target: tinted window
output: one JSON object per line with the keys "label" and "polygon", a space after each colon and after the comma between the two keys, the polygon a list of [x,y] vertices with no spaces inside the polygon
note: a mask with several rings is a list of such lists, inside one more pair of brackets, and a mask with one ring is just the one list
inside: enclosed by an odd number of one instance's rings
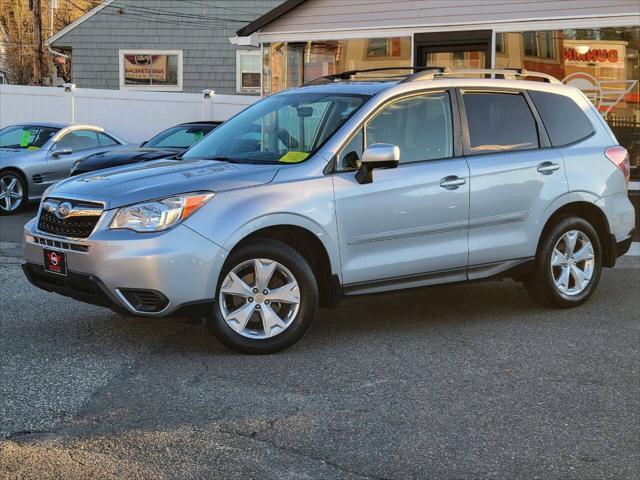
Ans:
{"label": "tinted window", "polygon": [[366,140],[367,146],[377,143],[388,143],[398,146],[400,150],[400,162],[405,163],[451,157],[452,153],[452,122],[451,109],[448,92],[439,92],[413,96],[399,100],[385,107],[366,127]]}
{"label": "tinted window", "polygon": [[523,94],[513,94],[471,92],[462,94],[467,118],[470,140],[470,146],[472,153],[478,153],[538,148],[538,136],[536,122]]}
{"label": "tinted window", "polygon": [[57,141],[56,150],[65,149],[70,149],[74,151],[95,148],[100,146],[97,135],[95,131],[77,130],[67,133],[61,140]]}
{"label": "tinted window", "polygon": [[100,133],[97,133],[99,140],[100,145],[103,146],[109,146],[118,145],[119,143],[114,139],[108,135],[103,133],[98,132]]}
{"label": "tinted window", "polygon": [[561,95],[546,92],[530,91],[530,95],[541,117],[550,139],[553,146],[562,146],[582,139],[590,135],[593,131],[593,127],[588,118],[582,110],[571,98]]}

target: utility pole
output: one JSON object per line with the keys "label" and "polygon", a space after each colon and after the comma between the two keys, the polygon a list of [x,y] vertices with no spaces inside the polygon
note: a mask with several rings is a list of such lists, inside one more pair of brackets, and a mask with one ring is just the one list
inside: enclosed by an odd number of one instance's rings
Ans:
{"label": "utility pole", "polygon": [[41,0],[31,0],[30,5],[32,7],[33,21],[33,40],[35,52],[34,67],[34,83],[38,85],[43,83],[44,60],[42,46],[42,27],[41,4]]}

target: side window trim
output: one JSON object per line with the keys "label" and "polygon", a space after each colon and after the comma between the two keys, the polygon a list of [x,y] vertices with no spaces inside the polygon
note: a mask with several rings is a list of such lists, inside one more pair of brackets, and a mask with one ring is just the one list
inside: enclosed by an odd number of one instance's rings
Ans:
{"label": "side window trim", "polygon": [[535,122],[537,133],[538,143],[538,147],[530,150],[537,150],[543,148],[550,148],[551,146],[548,134],[543,124],[539,114],[526,90],[507,88],[458,87],[460,88],[455,88],[457,100],[459,105],[463,148],[463,154],[465,157],[490,154],[511,153],[522,150],[493,151],[481,152],[475,152],[471,150],[471,143],[467,117],[463,97],[464,92],[480,93],[509,94],[522,95],[527,103]]}
{"label": "side window trim", "polygon": [[[402,93],[388,99],[379,105],[354,129],[352,133],[342,144],[325,170],[325,174],[354,172],[356,170],[339,170],[337,161],[342,152],[359,133],[362,129],[363,133],[363,149],[367,146],[366,129],[367,125],[373,120],[378,113],[391,104],[404,99],[416,96],[439,93],[448,93],[451,110],[452,119],[453,153],[452,157],[446,157],[440,160],[453,159],[464,155],[463,151],[462,126],[461,110],[457,96],[456,89],[452,87],[433,87],[433,88],[417,90],[409,92]],[[399,167],[434,161],[438,159],[426,160],[400,164]]]}

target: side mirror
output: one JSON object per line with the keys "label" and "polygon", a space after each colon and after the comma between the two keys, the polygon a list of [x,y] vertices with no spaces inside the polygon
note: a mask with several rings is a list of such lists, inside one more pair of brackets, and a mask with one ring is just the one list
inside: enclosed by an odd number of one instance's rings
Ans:
{"label": "side mirror", "polygon": [[397,168],[400,158],[400,150],[398,146],[390,144],[381,143],[377,143],[372,145],[363,152],[363,157],[361,162],[361,166],[356,175],[356,180],[361,184],[365,184],[372,183],[373,179],[372,170],[379,168]]}
{"label": "side mirror", "polygon": [[73,154],[73,150],[69,148],[64,148],[66,149],[62,149],[54,151],[52,155],[56,158],[61,157],[59,156],[69,155]]}

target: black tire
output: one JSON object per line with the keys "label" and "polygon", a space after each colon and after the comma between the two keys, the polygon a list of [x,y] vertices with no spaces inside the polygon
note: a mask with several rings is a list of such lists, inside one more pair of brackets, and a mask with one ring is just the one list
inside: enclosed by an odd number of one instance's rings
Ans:
{"label": "black tire", "polygon": [[[602,267],[602,250],[600,241],[597,233],[591,224],[581,217],[569,216],[561,219],[551,227],[541,240],[536,257],[534,270],[531,276],[524,281],[525,288],[533,299],[544,306],[563,308],[574,308],[584,303],[594,292],[600,279]],[[587,236],[593,247],[593,272],[588,283],[581,292],[571,295],[562,292],[556,285],[551,266],[551,259],[554,248],[563,235],[571,231],[579,231]]]}
{"label": "black tire", "polygon": [[22,198],[17,206],[13,209],[9,211],[5,209],[5,200],[0,198],[0,216],[5,216],[12,215],[16,214],[22,210],[28,201],[28,193],[27,186],[24,181],[22,177],[17,173],[13,171],[9,171],[5,170],[5,171],[0,172],[0,182],[7,179],[15,180],[19,183],[21,190],[22,194]]}
{"label": "black tire", "polygon": [[[287,244],[269,239],[261,239],[241,247],[231,253],[225,263],[221,272],[216,291],[216,301],[212,313],[207,319],[207,325],[212,334],[222,343],[229,348],[238,352],[246,354],[272,354],[283,350],[294,344],[303,336],[310,326],[316,314],[319,294],[317,282],[312,270],[308,263],[301,254]],[[219,293],[223,282],[230,271],[243,263],[253,259],[268,259],[279,263],[291,272],[298,284],[300,291],[300,302],[298,311],[291,323],[284,331],[270,338],[260,339],[249,338],[240,334],[230,327],[224,319],[219,303]]]}

